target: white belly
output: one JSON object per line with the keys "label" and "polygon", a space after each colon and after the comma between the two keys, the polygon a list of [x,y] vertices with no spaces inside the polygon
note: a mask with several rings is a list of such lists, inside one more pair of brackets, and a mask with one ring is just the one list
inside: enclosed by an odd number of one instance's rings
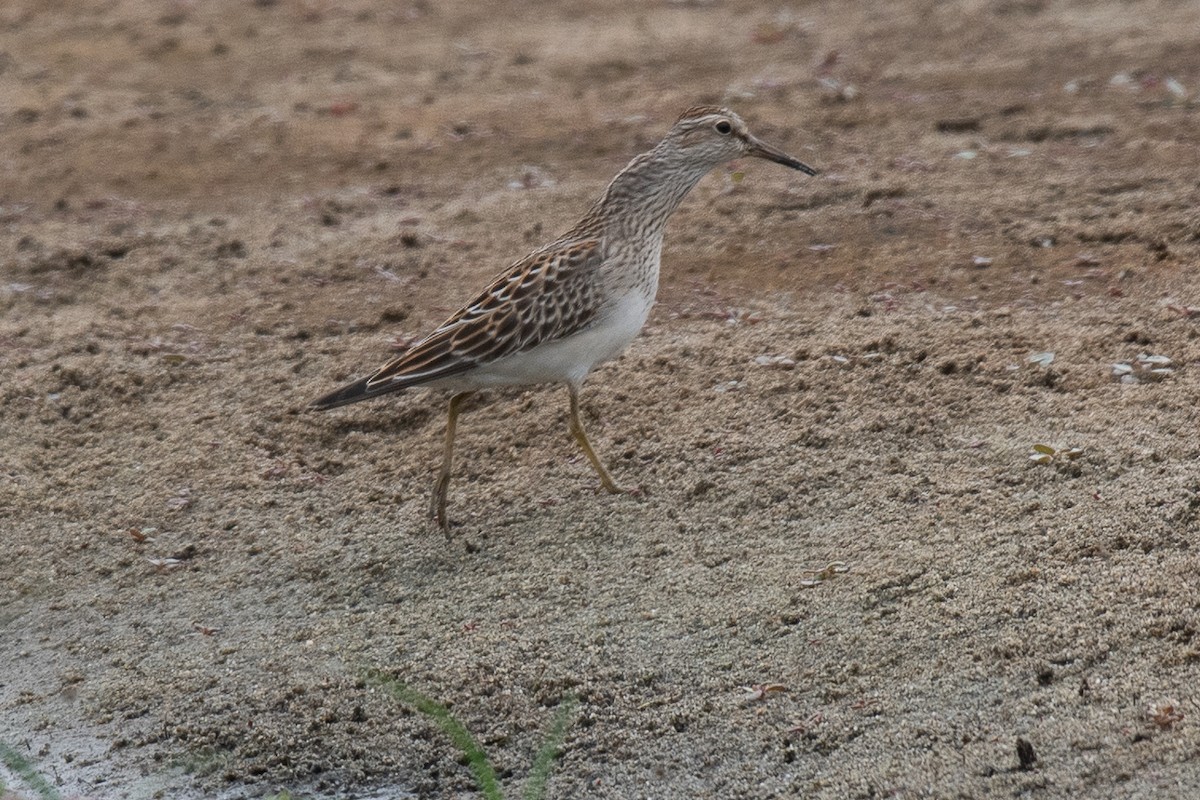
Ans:
{"label": "white belly", "polygon": [[589,327],[568,337],[539,345],[529,350],[509,356],[460,376],[427,384],[436,387],[462,391],[492,387],[554,382],[580,385],[594,366],[620,355],[643,327],[654,301],[654,297],[635,291],[627,294]]}

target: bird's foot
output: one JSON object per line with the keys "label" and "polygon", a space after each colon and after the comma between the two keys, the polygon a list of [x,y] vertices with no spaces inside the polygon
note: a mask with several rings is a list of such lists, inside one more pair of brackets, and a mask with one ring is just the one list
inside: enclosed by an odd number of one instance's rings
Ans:
{"label": "bird's foot", "polygon": [[431,498],[428,511],[428,520],[431,527],[435,527],[439,530],[449,539],[450,537],[450,524],[446,509],[446,496],[444,491],[435,491]]}
{"label": "bird's foot", "polygon": [[637,498],[641,498],[646,496],[646,492],[641,485],[627,486],[618,485],[610,479],[609,481],[602,481],[596,492],[603,491],[609,494],[620,495],[625,495]]}

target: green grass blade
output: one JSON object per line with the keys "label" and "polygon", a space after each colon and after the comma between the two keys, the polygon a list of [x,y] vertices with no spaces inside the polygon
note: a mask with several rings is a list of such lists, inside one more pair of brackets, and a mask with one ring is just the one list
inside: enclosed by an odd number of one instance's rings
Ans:
{"label": "green grass blade", "polygon": [[370,677],[399,700],[414,707],[422,713],[432,718],[451,739],[457,748],[463,753],[484,797],[488,800],[504,800],[497,779],[495,771],[485,753],[468,731],[445,707],[414,689],[374,671]]}
{"label": "green grass blade", "polygon": [[542,800],[547,780],[557,757],[578,701],[574,695],[570,695],[561,702],[542,746],[539,750],[531,768],[524,796],[525,800]]}
{"label": "green grass blade", "polygon": [[0,743],[0,763],[18,776],[28,787],[34,791],[44,800],[61,800],[61,795],[48,782],[42,775],[38,773],[26,759],[6,744]]}

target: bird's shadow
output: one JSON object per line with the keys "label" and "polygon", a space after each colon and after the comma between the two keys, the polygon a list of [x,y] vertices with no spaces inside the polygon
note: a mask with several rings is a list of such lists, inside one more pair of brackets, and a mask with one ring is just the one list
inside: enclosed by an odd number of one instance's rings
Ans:
{"label": "bird's shadow", "polygon": [[[320,424],[316,426],[335,436],[343,436],[349,433],[395,434],[415,431],[435,422],[444,422],[449,396],[425,395],[414,395],[411,399],[400,402],[366,403],[356,404],[352,410],[340,409],[327,414],[309,413],[310,418],[318,420]],[[500,400],[513,398],[503,392],[481,391],[471,396],[463,406],[464,413],[469,413],[490,406]],[[321,418],[336,415],[335,421],[330,422]]]}
{"label": "bird's shadow", "polygon": [[423,404],[414,403],[400,406],[394,405],[389,408],[370,408],[365,406],[348,414],[344,413],[338,416],[332,423],[323,425],[330,433],[342,436],[352,432],[390,434],[410,432],[424,427],[436,417],[440,417],[442,413],[440,406],[434,407],[427,403]]}

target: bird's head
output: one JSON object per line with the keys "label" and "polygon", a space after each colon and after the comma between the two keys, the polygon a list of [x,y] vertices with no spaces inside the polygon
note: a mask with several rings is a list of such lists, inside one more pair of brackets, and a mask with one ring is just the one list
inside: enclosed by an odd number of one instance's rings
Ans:
{"label": "bird's head", "polygon": [[705,162],[713,166],[739,158],[748,156],[766,159],[803,172],[810,175],[817,175],[816,170],[759,139],[749,132],[747,125],[738,115],[727,109],[713,106],[700,106],[688,109],[679,118],[669,133],[664,143],[669,143],[694,162]]}

